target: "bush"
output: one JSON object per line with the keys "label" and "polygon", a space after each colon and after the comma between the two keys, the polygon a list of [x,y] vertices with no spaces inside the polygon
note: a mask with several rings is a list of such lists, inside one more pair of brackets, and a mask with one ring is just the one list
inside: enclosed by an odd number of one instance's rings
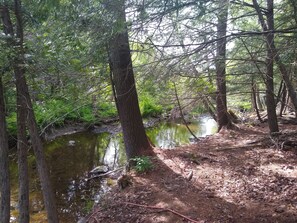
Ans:
{"label": "bush", "polygon": [[99,117],[102,118],[115,117],[117,115],[117,111],[115,105],[112,103],[108,103],[104,102],[99,105]]}
{"label": "bush", "polygon": [[[92,123],[96,122],[96,118],[94,113],[92,104],[82,105],[78,103],[76,104],[70,102],[66,100],[60,99],[50,99],[43,102],[39,102],[34,105],[34,110],[37,124],[40,128],[44,128],[49,125],[56,126],[63,126],[66,121],[71,121]],[[99,118],[115,117],[117,113],[115,107],[110,103],[102,103],[99,107]],[[12,112],[7,118],[7,124],[9,133],[13,135],[17,134],[17,116],[16,112]]]}
{"label": "bush", "polygon": [[50,100],[36,104],[34,107],[35,114],[37,123],[40,127],[44,127],[49,124],[51,123],[56,126],[60,126],[63,125],[65,120],[74,120],[77,115],[73,110],[73,106],[70,105],[70,104],[63,100],[56,99],[52,99]]}
{"label": "bush", "polygon": [[140,110],[143,117],[156,116],[161,115],[163,110],[161,105],[157,105],[156,101],[155,100],[152,96],[147,95],[143,95],[145,96],[140,97]]}
{"label": "bush", "polygon": [[93,109],[91,105],[86,106],[82,107],[81,107],[78,112],[79,112],[80,118],[79,116],[79,120],[84,121],[82,122],[93,123],[96,121],[96,118],[94,114]]}

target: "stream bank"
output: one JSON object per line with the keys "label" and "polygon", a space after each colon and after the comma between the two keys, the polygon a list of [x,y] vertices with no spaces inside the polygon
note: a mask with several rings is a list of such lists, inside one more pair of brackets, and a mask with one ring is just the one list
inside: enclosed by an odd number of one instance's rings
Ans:
{"label": "stream bank", "polygon": [[255,126],[238,125],[238,130],[224,130],[212,136],[205,137],[195,144],[179,147],[172,150],[154,149],[156,155],[152,160],[155,169],[145,174],[139,174],[133,171],[129,173],[133,184],[122,191],[116,185],[109,191],[93,209],[81,222],[93,223],[102,222],[106,223],[137,222],[146,223],[155,222],[174,223],[191,222],[201,223],[216,222],[239,222],[243,223],[260,222],[280,222],[293,223],[297,222],[297,139],[296,125],[280,124],[280,128],[282,132],[277,141],[269,136],[269,131],[266,123]]}
{"label": "stream bank", "polygon": [[[91,177],[89,173],[94,167],[103,165],[107,166],[111,171],[126,163],[125,153],[119,126],[117,123],[107,125],[95,126],[91,129],[81,125],[71,126],[53,131],[48,141],[44,142],[44,147],[51,175],[51,180],[57,195],[57,200],[61,222],[69,223],[75,222],[83,216],[92,208],[93,204],[99,202],[103,194],[107,192],[115,182],[116,177],[88,180]],[[146,123],[147,129],[147,133],[155,145],[166,148],[172,148],[179,145],[191,143],[191,136],[186,128],[183,124],[170,122],[160,122],[157,119]],[[41,190],[36,169],[35,158],[31,150],[28,158],[29,162],[31,218],[33,222],[46,222],[46,215],[43,204]],[[204,136],[213,133],[217,130],[214,124],[208,117],[203,116],[197,123],[193,123],[189,126],[200,136]],[[12,182],[12,222],[16,221],[17,211],[17,173],[16,156],[12,155],[13,162],[11,166]]]}

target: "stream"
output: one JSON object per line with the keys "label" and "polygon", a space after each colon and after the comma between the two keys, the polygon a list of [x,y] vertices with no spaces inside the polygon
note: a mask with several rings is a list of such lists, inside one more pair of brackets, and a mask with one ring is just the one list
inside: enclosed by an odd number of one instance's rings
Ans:
{"label": "stream", "polygon": [[[56,192],[57,202],[60,218],[60,222],[67,223],[76,222],[90,211],[94,203],[98,202],[101,196],[109,190],[111,186],[117,182],[113,179],[107,178],[99,178],[88,180],[90,171],[97,166],[104,165],[109,166],[109,171],[125,164],[126,160],[122,137],[121,134],[100,133],[96,133],[88,131],[59,137],[54,140],[44,144],[45,151],[53,187]],[[147,134],[153,143],[158,147],[166,149],[171,149],[177,146],[183,145],[191,143],[193,137],[189,132],[184,124],[169,122],[161,122],[154,127],[146,129]],[[28,159],[29,164],[30,198],[30,212],[31,222],[47,222],[46,217],[39,180],[37,174],[35,158],[31,150]],[[10,164],[12,195],[11,193],[11,222],[17,222],[17,217],[18,213],[17,208],[18,191],[16,154],[12,154],[10,158],[14,161]],[[188,125],[195,134],[198,138],[215,133],[217,129],[216,121],[207,116],[202,116],[195,122]]]}

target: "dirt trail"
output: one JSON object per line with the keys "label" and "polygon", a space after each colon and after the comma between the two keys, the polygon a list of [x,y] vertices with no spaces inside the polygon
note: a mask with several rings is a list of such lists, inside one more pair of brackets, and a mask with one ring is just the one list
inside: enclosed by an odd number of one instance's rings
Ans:
{"label": "dirt trail", "polygon": [[248,222],[297,222],[297,125],[281,125],[282,135],[271,137],[267,134],[267,126],[263,124],[256,127],[239,126],[238,130],[223,130],[219,133],[202,139],[196,144],[168,150],[155,148],[156,155],[153,159],[154,169],[146,174],[137,174],[132,171],[131,175],[133,184],[122,191],[116,186],[109,192],[86,218],[89,223],[102,222],[106,223],[127,222],[135,223],[164,222],[239,222],[243,223]]}

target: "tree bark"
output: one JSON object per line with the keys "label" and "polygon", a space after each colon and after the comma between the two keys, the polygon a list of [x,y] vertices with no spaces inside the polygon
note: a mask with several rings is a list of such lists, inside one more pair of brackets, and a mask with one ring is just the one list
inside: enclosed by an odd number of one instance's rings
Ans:
{"label": "tree bark", "polygon": [[[37,167],[40,179],[43,194],[45,207],[47,211],[48,223],[59,223],[55,199],[55,195],[51,187],[49,175],[45,157],[41,140],[39,136],[38,129],[29,92],[24,72],[24,61],[23,38],[23,28],[21,10],[21,3],[19,0],[15,0],[15,9],[16,23],[17,31],[16,31],[19,42],[17,43],[19,50],[18,56],[16,59],[14,66],[14,70],[16,81],[17,92],[20,97],[21,102],[26,108],[26,112],[27,116],[26,121],[28,126],[30,137],[31,137],[32,145],[36,159]],[[24,203],[24,209],[26,204]]]}
{"label": "tree bark", "polygon": [[[18,159],[19,181],[19,201],[18,199],[19,205],[19,222],[24,223],[29,223],[29,190],[28,173],[27,154],[27,150],[28,144],[26,134],[26,104],[18,90],[17,91],[17,141]],[[10,14],[9,10],[7,6],[3,6],[2,9],[2,16],[1,16],[4,27],[4,34],[12,36],[14,35],[13,25],[11,21]],[[7,41],[7,44],[12,47],[17,43],[12,39]],[[14,67],[15,73],[18,69],[16,65],[20,62],[16,59],[13,64],[14,64]],[[21,35],[17,35],[18,39]],[[22,39],[19,40],[22,42]]]}
{"label": "tree bark", "polygon": [[228,8],[229,0],[223,0],[218,2],[221,9],[218,14],[217,35],[218,40],[217,43],[216,68],[216,75],[217,91],[216,102],[217,110],[217,114],[218,132],[225,125],[228,129],[232,124],[229,118],[227,108],[226,85],[226,34],[227,28]]}
{"label": "tree bark", "polygon": [[1,195],[0,206],[0,222],[3,223],[9,223],[10,219],[10,190],[9,169],[8,145],[8,139],[6,125],[5,114],[5,110],[4,91],[2,81],[2,74],[0,77],[0,171],[0,191]]}
{"label": "tree bark", "polygon": [[[26,136],[26,116],[27,114],[26,109],[24,104],[24,100],[21,99],[22,95],[21,96],[18,92],[17,97],[17,124],[18,128],[17,133],[17,139],[18,159],[19,181],[19,200],[18,198],[19,206],[19,222],[24,223],[28,223],[29,221],[29,188],[28,169],[27,156],[28,144]],[[19,89],[19,87],[16,88]]]}
{"label": "tree bark", "polygon": [[283,90],[282,90],[280,102],[281,102],[280,112],[280,116],[281,118],[284,111],[285,111],[286,105],[287,93],[286,86],[284,86]]}
{"label": "tree bark", "polygon": [[115,16],[116,21],[124,26],[114,34],[109,43],[110,56],[112,71],[112,79],[114,84],[118,111],[119,116],[123,132],[125,146],[127,158],[128,160],[136,156],[147,155],[151,154],[152,148],[146,135],[142,120],[138,102],[138,98],[136,89],[129,44],[127,26],[126,28],[125,7],[125,0],[120,0],[110,3],[110,12]]}
{"label": "tree bark", "polygon": [[[274,58],[276,55],[273,47],[274,43],[274,34],[269,32],[266,36],[267,42],[267,59],[266,61],[267,71],[266,77],[267,75],[266,84],[266,94],[267,106],[268,122],[269,128],[271,133],[280,131],[279,130],[277,121],[276,108],[274,93],[274,72],[273,70]],[[267,0],[267,20],[268,30],[273,30],[274,28],[274,21],[273,4],[273,0]]]}
{"label": "tree bark", "polygon": [[[26,131],[26,105],[25,100],[23,100],[22,96],[17,89],[17,141],[18,159],[19,181],[19,200],[18,198],[19,206],[19,222],[24,223],[29,223],[29,188],[28,175],[27,152],[28,144],[27,140]],[[4,33],[7,35],[13,36],[14,34],[13,28],[8,7],[3,7],[2,20],[4,27]],[[16,59],[14,62],[14,68],[15,72],[20,72],[16,65],[20,62]],[[12,40],[7,41],[9,46],[14,46],[15,42]],[[21,36],[17,34],[18,39]],[[22,39],[19,40],[22,42]]]}
{"label": "tree bark", "polygon": [[[266,100],[268,120],[269,130],[270,128],[270,133],[277,132],[279,131],[277,120],[276,109],[276,107],[274,95],[274,85],[273,81],[274,79],[273,64],[275,56],[276,56],[274,48],[274,35],[272,31],[271,33],[269,33],[265,34],[267,51],[266,68]],[[257,0],[253,0],[253,4],[255,8],[258,15],[259,20],[262,27],[263,31],[274,30],[274,21],[273,4],[273,0],[267,0],[267,11],[266,15],[267,19],[267,24],[266,24]]]}
{"label": "tree bark", "polygon": [[[10,223],[10,186],[9,165],[9,154],[8,139],[6,122],[6,118],[5,116],[6,112],[5,108],[4,91],[2,80],[2,72],[0,75],[0,199],[1,197],[0,204],[0,223]],[[4,30],[5,35],[12,31],[8,29],[11,28],[5,26],[6,22],[10,22],[9,12],[7,5],[0,5],[1,20],[3,24]]]}
{"label": "tree bark", "polygon": [[[27,113],[26,104],[22,94],[20,93],[21,86],[17,86],[17,147],[18,155],[19,187],[19,197],[18,201],[19,205],[19,223],[29,223],[29,187],[28,168],[27,155],[28,147],[28,143],[26,133],[26,123]],[[15,66],[14,70],[16,77],[21,76],[23,72],[16,67]],[[19,80],[15,84],[20,85]]]}

